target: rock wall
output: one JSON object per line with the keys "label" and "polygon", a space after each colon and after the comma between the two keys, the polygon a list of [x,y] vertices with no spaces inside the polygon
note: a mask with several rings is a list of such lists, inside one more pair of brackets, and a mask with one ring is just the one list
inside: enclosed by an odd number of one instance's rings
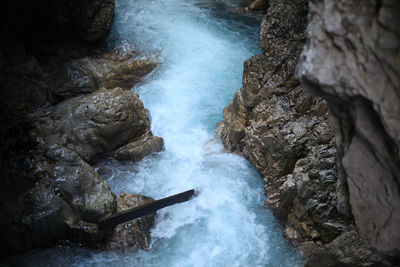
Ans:
{"label": "rock wall", "polygon": [[[395,159],[393,151],[384,151],[380,161],[390,165],[380,168],[364,159],[372,157],[360,150],[359,139],[342,163],[344,152],[339,142],[338,151],[335,142],[335,125],[327,118],[336,111],[330,112],[326,101],[309,93],[307,89],[322,90],[319,82],[330,84],[326,87],[331,90],[330,83],[338,79],[340,85],[353,75],[345,66],[349,55],[345,52],[341,58],[330,52],[335,51],[346,51],[346,47],[340,47],[332,41],[343,36],[343,30],[331,35],[326,32],[338,26],[342,10],[330,16],[326,9],[336,9],[340,6],[357,6],[353,4],[328,4],[334,1],[316,1],[309,4],[306,0],[286,1],[270,0],[268,10],[261,23],[260,41],[263,54],[254,56],[244,62],[243,86],[235,95],[233,101],[224,111],[225,120],[216,127],[226,148],[230,151],[242,154],[253,163],[265,181],[265,187],[268,198],[265,204],[272,207],[285,226],[284,236],[302,249],[310,258],[307,266],[351,266],[390,265],[386,260],[377,255],[363,233],[356,213],[365,215],[368,201],[375,202],[378,206],[386,205],[388,217],[378,219],[373,211],[364,219],[369,220],[369,226],[373,228],[372,222],[382,220],[390,224],[384,226],[389,228],[397,217],[395,202],[391,198],[396,195],[398,187],[395,183],[381,184],[383,189],[387,184],[386,192],[368,192],[375,189],[376,182],[368,185],[369,191],[358,191],[353,197],[350,185],[350,204],[360,195],[381,196],[374,199],[358,201],[358,207],[349,208],[347,182],[343,175],[350,164],[354,173],[367,172],[370,176],[385,175],[383,169],[395,174],[396,161],[391,161],[387,158]],[[369,137],[379,141],[379,148],[393,148],[393,142],[389,142],[375,131],[369,131]],[[306,47],[303,53],[303,67],[299,67],[302,84],[295,76],[295,69],[299,61],[300,53],[306,43]],[[342,102],[337,102],[337,97],[332,100],[343,116],[350,116],[350,112]],[[366,117],[375,122],[380,122],[376,117],[364,112],[357,112],[358,116]],[[356,101],[363,111],[368,110],[368,101]],[[343,22],[356,36],[359,27]],[[308,13],[312,19],[307,33],[309,39],[305,39]],[[364,122],[364,128],[373,129],[374,124]],[[350,122],[340,117],[338,120],[348,127]],[[393,244],[397,233],[392,232],[392,239],[385,239]],[[346,128],[341,132],[354,134],[354,130]],[[365,51],[353,49],[365,57]],[[345,76],[336,75],[333,71],[338,71]],[[320,45],[321,52],[313,50]],[[363,79],[361,75],[356,78],[356,82]],[[353,63],[362,70],[364,66]],[[339,44],[348,45],[348,40]],[[348,17],[354,19],[358,13]],[[387,101],[394,100],[392,94]],[[354,225],[352,213],[357,221]],[[386,236],[376,242],[381,243]],[[395,180],[392,176],[388,176],[391,181]],[[320,81],[314,76],[319,74]],[[325,98],[325,93],[318,94]],[[359,160],[353,154],[358,154]]]}
{"label": "rock wall", "polygon": [[11,1],[7,0],[2,3],[0,34],[5,34],[8,38],[2,43],[17,40],[23,42],[32,42],[53,41],[57,39],[66,40],[80,40],[88,42],[94,42],[99,41],[107,35],[110,29],[114,10],[115,0],[92,0],[88,1],[74,0],[42,0],[41,3],[21,0],[17,0]]}
{"label": "rock wall", "polygon": [[136,248],[147,248],[150,240],[149,229],[152,224],[153,216],[134,221],[130,229],[116,229],[115,238],[122,239],[120,244],[112,239],[112,233],[98,232],[96,223],[100,218],[118,211],[121,205],[126,209],[148,201],[146,197],[126,195],[117,199],[108,185],[90,165],[110,156],[120,160],[137,161],[150,154],[163,149],[163,139],[151,134],[148,113],[138,95],[131,92],[130,88],[144,76],[153,70],[157,63],[142,59],[138,60],[134,51],[105,51],[101,45],[94,46],[93,42],[102,40],[109,31],[114,7],[114,0],[72,1],[56,1],[48,0],[42,2],[40,7],[31,1],[25,5],[23,1],[8,1],[4,3],[7,12],[1,19],[1,30],[10,38],[0,43],[0,111],[2,115],[0,121],[0,241],[0,256],[52,245],[59,240],[65,239],[100,246],[99,242],[109,241],[103,247],[122,248],[123,244]]}
{"label": "rock wall", "polygon": [[307,32],[307,42],[303,51],[297,73],[304,88],[327,99],[335,123],[340,171],[340,180],[343,187],[340,197],[343,201],[342,206],[343,210],[351,210],[358,230],[371,246],[385,255],[399,258],[400,252],[400,100],[400,2],[388,0],[378,1],[310,1],[310,22]]}

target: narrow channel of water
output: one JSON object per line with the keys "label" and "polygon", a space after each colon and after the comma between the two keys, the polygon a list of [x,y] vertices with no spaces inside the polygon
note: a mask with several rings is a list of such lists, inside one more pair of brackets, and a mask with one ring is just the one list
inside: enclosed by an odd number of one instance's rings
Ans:
{"label": "narrow channel of water", "polygon": [[165,139],[165,151],[148,157],[139,163],[119,163],[112,160],[105,161],[101,166],[108,170],[106,178],[115,192],[138,193],[156,198],[160,198],[193,188],[200,191],[199,196],[188,202],[163,209],[158,212],[152,234],[152,243],[149,251],[117,253],[104,251],[95,253],[81,248],[62,247],[49,250],[29,259],[30,265],[67,266],[234,266],[301,266],[303,257],[286,243],[281,234],[281,228],[269,209],[263,208],[263,183],[254,168],[242,157],[224,152],[223,146],[215,136],[214,129],[217,122],[223,119],[222,114],[223,109],[233,97],[234,92],[240,88],[244,60],[259,52],[259,22],[230,13],[223,5],[207,0],[117,0],[113,29],[109,38],[109,47],[129,47],[148,55],[155,55],[162,63],[145,81],[132,89],[138,92],[145,105],[151,111],[153,133]]}

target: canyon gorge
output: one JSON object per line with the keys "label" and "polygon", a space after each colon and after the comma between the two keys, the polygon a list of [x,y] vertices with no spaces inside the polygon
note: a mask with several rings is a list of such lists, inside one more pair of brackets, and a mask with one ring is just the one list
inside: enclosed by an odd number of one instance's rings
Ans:
{"label": "canyon gorge", "polygon": [[[0,264],[29,266],[47,265],[190,266],[396,266],[400,259],[400,19],[400,2],[393,0],[282,0],[147,1],[137,0],[45,1],[40,5],[18,1],[5,1],[1,25],[2,40],[0,49],[1,125]],[[189,202],[120,225],[111,231],[97,231],[97,221],[104,217],[191,188],[196,188],[199,195]]]}

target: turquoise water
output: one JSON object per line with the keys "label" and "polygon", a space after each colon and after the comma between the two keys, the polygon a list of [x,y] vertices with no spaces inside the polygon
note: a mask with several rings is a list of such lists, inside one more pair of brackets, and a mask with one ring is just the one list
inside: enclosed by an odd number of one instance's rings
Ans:
{"label": "turquoise water", "polygon": [[108,43],[111,48],[135,49],[140,54],[153,57],[162,64],[133,90],[138,93],[151,114],[153,133],[164,138],[166,151],[147,157],[138,164],[124,163],[108,160],[101,164],[108,170],[106,177],[115,192],[138,193],[160,198],[196,187],[200,194],[188,202],[166,208],[157,213],[155,226],[151,231],[152,239],[151,248],[147,251],[117,253],[108,251],[94,252],[77,247],[58,247],[33,256],[26,260],[25,265],[72,266],[249,266],[302,266],[303,257],[283,240],[280,227],[270,210],[264,208],[263,182],[253,167],[243,157],[225,152],[221,143],[215,136],[214,129],[217,122],[223,120],[222,111],[240,87],[244,60],[259,52],[258,27],[260,22],[230,13],[225,6],[211,1],[179,0],[117,0],[114,24]]}

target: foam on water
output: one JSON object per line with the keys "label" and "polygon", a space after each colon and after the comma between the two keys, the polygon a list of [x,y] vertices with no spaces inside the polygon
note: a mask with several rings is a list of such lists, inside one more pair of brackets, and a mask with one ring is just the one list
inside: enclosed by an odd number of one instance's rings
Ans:
{"label": "foam on water", "polygon": [[46,251],[29,258],[29,265],[46,265],[146,266],[300,266],[303,261],[302,256],[287,244],[281,236],[281,229],[270,210],[264,208],[263,182],[251,165],[242,157],[224,152],[222,144],[214,135],[215,124],[222,119],[222,110],[233,97],[234,92],[240,88],[244,60],[259,52],[258,29],[259,22],[230,13],[214,1],[176,0],[116,0],[115,19],[109,41],[110,46],[136,50],[148,55],[155,55],[162,63],[145,81],[132,89],[138,92],[145,105],[151,111],[153,133],[165,139],[165,151],[149,157],[138,163],[121,163],[111,160],[103,162],[101,168],[107,169],[105,178],[110,182],[113,191],[137,193],[160,198],[193,188],[199,190],[200,194],[190,201],[160,210],[157,214],[155,226],[151,231],[152,241],[150,251],[117,253],[104,251],[96,253],[77,247],[62,247]]}

